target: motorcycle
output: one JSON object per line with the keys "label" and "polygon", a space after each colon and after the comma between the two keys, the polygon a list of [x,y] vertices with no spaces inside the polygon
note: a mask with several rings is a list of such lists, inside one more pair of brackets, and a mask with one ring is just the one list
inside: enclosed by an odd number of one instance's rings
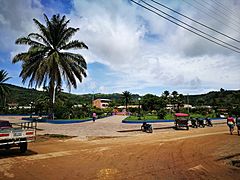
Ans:
{"label": "motorcycle", "polygon": [[151,124],[147,124],[145,121],[141,127],[141,129],[143,132],[152,133],[153,131],[153,129]]}
{"label": "motorcycle", "polygon": [[201,126],[203,129],[205,127],[204,120],[205,119],[197,118],[196,118],[198,126],[199,128]]}
{"label": "motorcycle", "polygon": [[191,124],[193,129],[194,128],[198,128],[197,122],[195,118],[190,118]]}
{"label": "motorcycle", "polygon": [[213,127],[213,125],[210,118],[206,118],[205,120],[206,122],[206,126],[208,126]]}

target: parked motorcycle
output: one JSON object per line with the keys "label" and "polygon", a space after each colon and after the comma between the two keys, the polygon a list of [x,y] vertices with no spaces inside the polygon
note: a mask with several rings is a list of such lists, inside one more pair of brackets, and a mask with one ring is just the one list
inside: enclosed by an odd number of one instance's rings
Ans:
{"label": "parked motorcycle", "polygon": [[208,126],[213,127],[213,125],[210,118],[206,118],[205,120],[206,122],[206,126]]}
{"label": "parked motorcycle", "polygon": [[193,129],[194,128],[198,128],[197,122],[195,118],[190,118],[191,124]]}
{"label": "parked motorcycle", "polygon": [[152,133],[153,131],[153,129],[151,124],[147,124],[146,122],[143,122],[143,126],[142,124],[141,129],[143,132]]}
{"label": "parked motorcycle", "polygon": [[196,118],[198,126],[199,128],[201,126],[203,129],[205,127],[204,120],[205,119],[200,118]]}

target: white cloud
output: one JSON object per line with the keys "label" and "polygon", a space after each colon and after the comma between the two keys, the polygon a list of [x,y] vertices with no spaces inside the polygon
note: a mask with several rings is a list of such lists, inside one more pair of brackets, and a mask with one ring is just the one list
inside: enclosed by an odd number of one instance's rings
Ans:
{"label": "white cloud", "polygon": [[16,49],[15,41],[18,37],[26,35],[30,32],[37,30],[33,24],[32,18],[39,18],[43,13],[42,8],[43,8],[39,2],[35,0],[34,1],[30,0],[20,1],[10,0],[6,1],[4,0],[0,0],[0,32],[1,36],[0,41],[1,51],[3,52],[12,51]]}
{"label": "white cloud", "polygon": [[[223,87],[225,89],[240,89],[239,63],[240,55],[216,45],[192,34],[135,5],[131,5],[127,0],[110,1],[102,0],[74,0],[73,5],[74,9],[67,16],[71,21],[71,26],[79,27],[80,31],[76,34],[75,39],[80,39],[88,45],[89,51],[79,51],[84,56],[88,63],[99,62],[108,66],[119,79],[116,81],[109,76],[111,83],[107,82],[100,83],[90,75],[78,86],[81,92],[93,91],[106,92],[121,92],[125,90],[132,90],[136,92],[141,89],[145,89],[153,87],[158,87],[166,89],[174,89],[183,92],[205,92]],[[11,50],[13,55],[23,49],[18,49],[13,45],[16,38],[34,30],[33,18],[42,19],[44,8],[39,1],[24,0],[24,3],[12,0],[8,1],[0,0],[1,5],[0,10],[0,35],[1,33],[0,45],[2,50]],[[233,17],[233,13],[228,13],[225,18],[219,19],[225,23],[222,24],[203,13],[186,4],[175,1],[171,1],[171,6],[204,23],[236,38],[240,40],[240,34],[233,30],[231,17]],[[236,1],[224,1],[229,8],[240,7],[240,4]],[[223,11],[217,6],[211,6],[214,12]],[[240,11],[235,12],[240,18]],[[229,23],[231,27],[224,25]],[[232,41],[225,39],[229,42],[233,43]],[[54,12],[54,6],[51,11]]]}
{"label": "white cloud", "polygon": [[[153,87],[172,87],[178,89],[187,89],[190,91],[198,89],[218,89],[222,87],[235,89],[240,88],[239,82],[240,78],[236,70],[240,68],[239,55],[198,37],[161,19],[155,15],[131,5],[125,1],[112,1],[107,3],[104,1],[88,1],[74,1],[75,12],[72,12],[71,18],[73,25],[80,25],[80,32],[77,36],[89,45],[89,50],[98,57],[93,60],[106,64],[114,71],[118,72],[121,76],[122,80],[113,83],[112,87],[131,89]],[[203,16],[201,13],[195,13],[192,8],[190,12],[194,17]],[[231,33],[228,27],[221,26],[221,30],[226,33]],[[148,35],[155,35],[159,38],[156,40],[148,39]],[[217,23],[213,20],[209,20],[208,23],[216,27]],[[185,5],[179,8],[185,9],[190,7]]]}

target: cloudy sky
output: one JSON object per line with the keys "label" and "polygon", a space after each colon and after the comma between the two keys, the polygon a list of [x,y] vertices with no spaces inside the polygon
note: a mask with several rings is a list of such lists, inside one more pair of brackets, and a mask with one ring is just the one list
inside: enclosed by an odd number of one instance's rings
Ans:
{"label": "cloudy sky", "polygon": [[[13,55],[28,49],[24,46],[15,45],[15,40],[19,37],[28,35],[31,32],[37,31],[32,19],[35,18],[44,23],[43,16],[43,12],[50,17],[54,14],[66,15],[67,18],[71,20],[69,25],[73,27],[79,27],[80,31],[73,38],[78,39],[88,44],[89,50],[77,51],[84,56],[88,64],[88,77],[84,79],[83,83],[79,83],[77,89],[72,89],[72,93],[80,94],[87,93],[107,93],[122,92],[126,90],[132,93],[138,93],[142,95],[149,93],[159,95],[165,90],[171,91],[175,90],[184,94],[196,94],[208,92],[222,88],[230,90],[240,89],[240,53],[225,48],[217,45],[177,26],[155,14],[127,0],[5,0],[0,0],[0,69],[5,69],[12,78],[7,83],[28,87],[27,83],[23,85],[19,76],[21,69],[21,63],[15,64],[11,63]],[[156,0],[175,10],[223,33],[230,36],[236,40],[240,40],[240,0],[173,0],[169,2],[168,0]],[[232,40],[201,26],[162,7],[155,4],[149,0],[145,1],[181,20],[233,46],[240,48],[240,43]]]}

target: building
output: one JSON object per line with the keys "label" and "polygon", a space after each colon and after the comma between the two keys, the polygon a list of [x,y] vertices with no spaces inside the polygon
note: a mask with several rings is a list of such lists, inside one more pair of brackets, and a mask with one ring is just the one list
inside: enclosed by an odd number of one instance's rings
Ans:
{"label": "building", "polygon": [[109,107],[109,103],[112,101],[109,99],[96,99],[95,101],[94,99],[92,103],[93,107],[94,107],[102,109],[105,108]]}
{"label": "building", "polygon": [[17,103],[8,103],[8,108],[9,110],[13,109],[17,109],[18,105]]}

